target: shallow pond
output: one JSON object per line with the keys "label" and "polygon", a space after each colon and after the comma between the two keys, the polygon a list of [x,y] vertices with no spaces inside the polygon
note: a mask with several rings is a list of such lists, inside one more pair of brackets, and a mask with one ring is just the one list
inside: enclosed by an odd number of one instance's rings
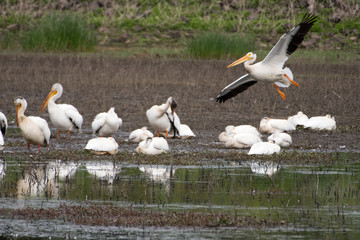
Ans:
{"label": "shallow pond", "polygon": [[163,211],[169,210],[178,211],[223,212],[232,213],[241,216],[256,216],[262,219],[269,219],[285,223],[275,227],[245,228],[204,228],[144,227],[134,228],[128,227],[76,225],[59,220],[34,220],[12,219],[0,216],[0,232],[3,236],[26,237],[62,238],[66,236],[73,238],[166,238],[170,239],[185,238],[219,238],[262,237],[278,239],[291,237],[298,238],[318,237],[325,238],[339,237],[344,238],[360,238],[360,159],[347,160],[344,153],[344,161],[329,165],[292,165],[260,160],[230,162],[226,165],[192,166],[130,165],[123,163],[107,161],[66,161],[56,160],[38,162],[26,159],[12,158],[0,159],[0,208],[7,209],[38,208],[54,208],[64,204],[73,205],[87,203],[110,203],[121,206],[131,205],[135,208],[148,208]]}

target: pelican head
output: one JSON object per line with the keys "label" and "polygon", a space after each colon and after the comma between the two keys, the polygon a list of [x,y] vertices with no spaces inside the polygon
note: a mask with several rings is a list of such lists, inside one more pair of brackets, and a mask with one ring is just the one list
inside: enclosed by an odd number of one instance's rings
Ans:
{"label": "pelican head", "polygon": [[43,103],[40,109],[40,111],[43,111],[46,107],[51,98],[53,98],[54,101],[60,97],[62,95],[63,89],[62,85],[60,83],[56,83],[52,86],[51,90],[46,98]]}
{"label": "pelican head", "polygon": [[15,98],[14,103],[16,107],[16,118],[17,126],[19,126],[18,117],[20,108],[21,110],[22,108],[24,112],[27,107],[27,101],[22,97],[20,96]]}
{"label": "pelican head", "polygon": [[170,102],[171,113],[173,114],[175,110],[176,106],[177,108],[177,104],[176,101],[172,98],[174,97],[169,97],[168,100],[169,104]]}
{"label": "pelican head", "polygon": [[232,63],[233,64],[228,65],[227,68],[229,68],[244,62],[249,61],[251,61],[248,63],[253,63],[256,59],[256,54],[255,54],[251,52],[247,53],[246,55]]}

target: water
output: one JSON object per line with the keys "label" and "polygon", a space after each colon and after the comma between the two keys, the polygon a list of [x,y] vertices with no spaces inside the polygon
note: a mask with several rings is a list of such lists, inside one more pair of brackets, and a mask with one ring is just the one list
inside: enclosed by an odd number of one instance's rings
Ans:
{"label": "water", "polygon": [[35,208],[56,208],[62,204],[73,205],[96,203],[110,203],[115,205],[164,210],[237,213],[238,216],[255,216],[261,219],[269,219],[286,224],[273,227],[247,228],[192,228],[156,227],[136,228],[74,225],[60,220],[42,220],[10,219],[0,216],[0,236],[56,238],[105,238],[109,239],[146,238],[184,239],[193,238],[269,238],[309,238],[313,237],[330,238],[360,238],[360,159],[340,161],[336,164],[302,165],[283,164],[279,162],[261,161],[234,162],[227,165],[193,166],[129,165],[125,163],[105,161],[69,161],[55,160],[39,162],[10,157],[6,159],[0,159],[0,208],[12,209]]}

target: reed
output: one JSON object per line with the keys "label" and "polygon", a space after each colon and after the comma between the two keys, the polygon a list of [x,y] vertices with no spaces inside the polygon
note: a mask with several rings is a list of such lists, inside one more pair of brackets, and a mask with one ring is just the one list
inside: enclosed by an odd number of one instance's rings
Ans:
{"label": "reed", "polygon": [[85,19],[76,14],[65,13],[61,14],[54,14],[46,16],[35,23],[35,25],[22,34],[19,41],[22,49],[29,51],[89,51],[95,48],[96,42],[96,38],[89,30]]}
{"label": "reed", "polygon": [[231,57],[232,58],[241,56],[248,52],[252,49],[254,49],[254,40],[250,37],[241,37],[237,35],[232,35],[221,33],[212,32],[208,32],[195,38],[190,41],[187,47],[187,51],[190,57],[197,58],[209,59],[213,58],[222,59]]}

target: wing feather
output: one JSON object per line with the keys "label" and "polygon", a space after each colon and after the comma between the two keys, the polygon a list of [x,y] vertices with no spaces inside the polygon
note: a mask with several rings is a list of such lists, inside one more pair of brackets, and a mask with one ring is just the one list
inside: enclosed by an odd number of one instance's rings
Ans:
{"label": "wing feather", "polygon": [[233,97],[244,91],[250,87],[251,86],[257,83],[249,74],[246,74],[241,77],[224,88],[218,95],[216,99],[216,101],[220,103],[224,102]]}
{"label": "wing feather", "polygon": [[304,16],[301,22],[287,33],[283,35],[262,62],[271,65],[275,66],[281,69],[287,60],[303,41],[306,34],[308,33],[312,26],[317,20],[317,16],[312,15],[307,13]]}

